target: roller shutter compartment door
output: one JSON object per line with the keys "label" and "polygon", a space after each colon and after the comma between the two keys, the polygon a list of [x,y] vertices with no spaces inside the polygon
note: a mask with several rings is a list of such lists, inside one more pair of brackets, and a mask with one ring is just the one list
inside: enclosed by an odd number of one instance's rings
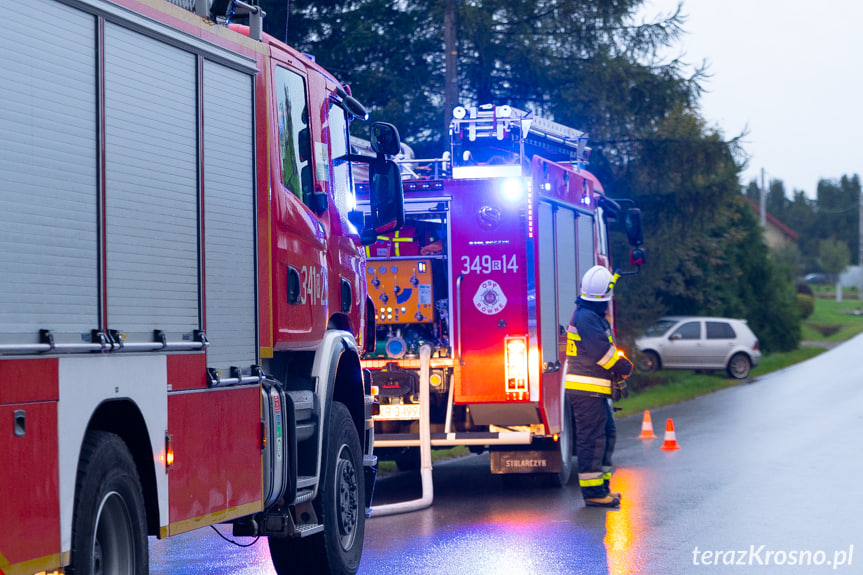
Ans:
{"label": "roller shutter compartment door", "polygon": [[[0,40],[0,161],[0,343],[37,343],[39,329],[51,329],[57,342],[80,342],[98,325],[98,206],[95,17],[56,2],[37,0],[27,3],[28,14],[38,14],[38,24],[30,17],[9,18],[4,24]],[[0,0],[0,8],[6,15],[20,12],[21,3]]]}
{"label": "roller shutter compartment door", "polygon": [[199,329],[199,257],[196,59],[192,54],[108,22],[105,27],[105,131],[106,135],[105,170],[108,326],[127,334],[127,341],[153,341],[153,330],[163,330],[170,341],[190,338],[194,329]]}
{"label": "roller shutter compartment door", "polygon": [[207,353],[207,366],[222,369],[232,366],[247,368],[256,363],[256,341],[255,196],[252,78],[247,74],[207,61],[204,65],[204,183],[206,330],[210,346]]}

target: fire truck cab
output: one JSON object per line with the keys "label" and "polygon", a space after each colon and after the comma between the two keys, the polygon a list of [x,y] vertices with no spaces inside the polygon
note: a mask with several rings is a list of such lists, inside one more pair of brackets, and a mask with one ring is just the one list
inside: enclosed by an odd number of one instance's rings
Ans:
{"label": "fire truck cab", "polygon": [[395,460],[401,469],[419,466],[419,349],[426,344],[432,348],[429,377],[429,415],[431,447],[469,446],[473,451],[491,450],[492,473],[552,473],[562,486],[569,480],[574,442],[568,403],[563,400],[566,332],[584,271],[597,264],[612,268],[608,237],[609,223],[626,219],[637,263],[641,263],[639,210],[625,208],[605,195],[600,181],[584,168],[589,152],[585,133],[507,106],[456,107],[450,127],[451,147],[449,161],[432,166],[414,165],[412,170],[429,176],[404,181],[406,221],[399,233],[383,235],[368,250],[367,280],[377,322],[377,350],[361,362],[372,371],[373,389],[380,402],[380,414],[375,417],[375,447],[379,458]]}

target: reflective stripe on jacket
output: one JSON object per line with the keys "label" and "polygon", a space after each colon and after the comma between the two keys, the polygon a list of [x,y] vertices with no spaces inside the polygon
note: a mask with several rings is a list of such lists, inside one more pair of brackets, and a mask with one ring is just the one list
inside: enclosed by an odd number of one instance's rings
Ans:
{"label": "reflective stripe on jacket", "polygon": [[605,318],[592,310],[580,305],[576,309],[567,331],[567,370],[565,384],[567,390],[590,395],[611,396],[611,377],[610,370],[619,359],[614,343],[610,325]]}

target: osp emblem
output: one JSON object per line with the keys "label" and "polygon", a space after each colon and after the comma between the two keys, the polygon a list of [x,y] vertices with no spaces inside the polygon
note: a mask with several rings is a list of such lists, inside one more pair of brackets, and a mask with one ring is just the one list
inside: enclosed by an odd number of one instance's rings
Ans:
{"label": "osp emblem", "polygon": [[503,310],[507,303],[507,299],[499,284],[493,280],[485,280],[480,285],[473,299],[476,308],[483,313],[489,315],[493,315],[498,313]]}

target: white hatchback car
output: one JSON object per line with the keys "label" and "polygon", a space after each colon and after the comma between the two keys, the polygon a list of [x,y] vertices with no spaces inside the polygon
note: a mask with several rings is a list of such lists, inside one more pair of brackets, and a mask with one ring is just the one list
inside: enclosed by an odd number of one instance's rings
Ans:
{"label": "white hatchback car", "polygon": [[713,317],[671,316],[662,318],[647,331],[645,336],[635,341],[639,351],[638,367],[640,371],[649,372],[658,369],[682,369],[705,370],[726,369],[730,377],[740,379],[747,377],[751,369],[761,361],[761,354],[757,338],[747,325],[745,320]]}

